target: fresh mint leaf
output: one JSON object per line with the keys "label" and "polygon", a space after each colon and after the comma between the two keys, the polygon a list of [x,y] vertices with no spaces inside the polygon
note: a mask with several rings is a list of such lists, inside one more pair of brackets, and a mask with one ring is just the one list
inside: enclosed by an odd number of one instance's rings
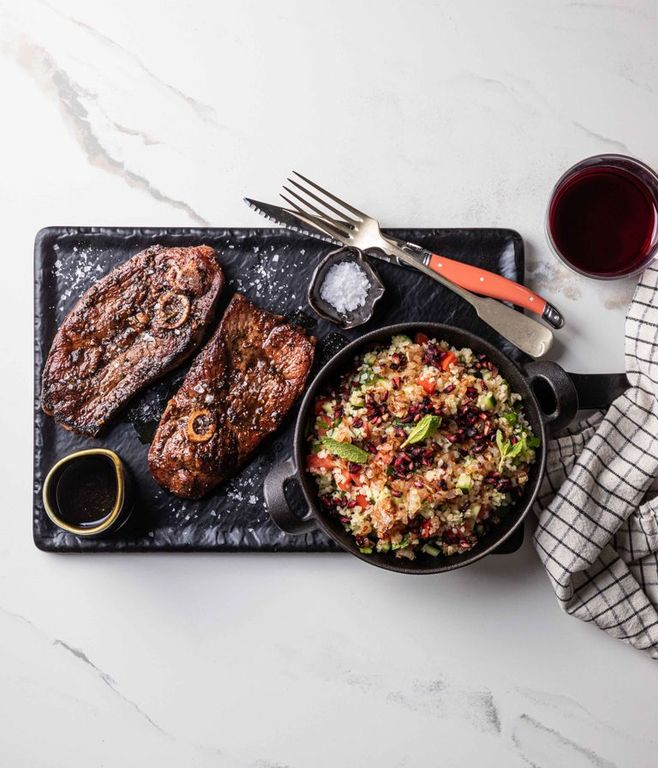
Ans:
{"label": "fresh mint leaf", "polygon": [[432,436],[441,424],[441,417],[428,414],[423,417],[412,429],[400,448],[426,440]]}
{"label": "fresh mint leaf", "polygon": [[332,454],[353,463],[362,464],[366,463],[369,455],[367,451],[353,444],[341,442],[332,438],[324,437],[321,440],[322,446]]}

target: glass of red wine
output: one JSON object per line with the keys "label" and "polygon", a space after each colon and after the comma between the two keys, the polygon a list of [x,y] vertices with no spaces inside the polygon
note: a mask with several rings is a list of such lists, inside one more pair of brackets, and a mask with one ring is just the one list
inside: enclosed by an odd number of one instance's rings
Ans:
{"label": "glass of red wine", "polygon": [[602,154],[585,159],[567,170],[559,180],[552,191],[546,217],[546,232],[548,241],[556,255],[568,266],[580,274],[599,279],[613,279],[635,275],[647,267],[658,255],[658,176],[650,167],[635,159],[624,155]]}

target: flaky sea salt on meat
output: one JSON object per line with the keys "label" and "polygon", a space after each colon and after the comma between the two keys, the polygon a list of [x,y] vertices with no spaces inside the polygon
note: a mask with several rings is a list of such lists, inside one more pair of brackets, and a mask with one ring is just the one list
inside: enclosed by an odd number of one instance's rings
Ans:
{"label": "flaky sea salt on meat", "polygon": [[364,271],[355,262],[341,262],[334,265],[328,270],[320,290],[320,297],[342,314],[353,311],[364,305],[368,295],[370,283]]}

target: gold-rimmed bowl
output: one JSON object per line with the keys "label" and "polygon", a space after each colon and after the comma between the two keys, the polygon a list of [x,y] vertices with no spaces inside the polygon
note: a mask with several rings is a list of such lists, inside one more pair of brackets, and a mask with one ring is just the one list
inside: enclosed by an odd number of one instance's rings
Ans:
{"label": "gold-rimmed bowl", "polygon": [[[103,448],[92,448],[73,452],[56,462],[46,476],[43,487],[42,496],[45,511],[52,523],[64,531],[80,537],[95,537],[108,534],[121,528],[128,521],[133,509],[133,500],[132,485],[128,469],[118,454],[111,450]],[[111,468],[114,485],[110,498],[103,500],[100,494],[97,499],[98,515],[88,514],[89,520],[73,520],[71,514],[64,509],[71,499],[71,483],[75,491],[75,477],[71,478],[71,470],[77,466],[80,471],[79,484],[88,483],[94,479],[93,475],[83,471],[85,463],[89,471],[90,464],[89,459],[97,457],[101,460],[97,464],[98,470],[108,477],[107,467]],[[89,505],[93,507],[94,499],[92,498]],[[61,482],[66,477],[66,484]],[[106,462],[108,467],[102,465]]]}

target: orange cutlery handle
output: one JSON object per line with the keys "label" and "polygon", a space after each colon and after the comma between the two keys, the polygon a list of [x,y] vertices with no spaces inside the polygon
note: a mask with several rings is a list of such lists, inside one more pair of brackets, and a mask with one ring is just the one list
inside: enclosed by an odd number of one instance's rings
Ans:
{"label": "orange cutlery handle", "polygon": [[564,319],[559,311],[542,297],[524,286],[495,273],[432,253],[427,266],[450,281],[474,293],[509,302],[539,315],[556,329],[564,326]]}

